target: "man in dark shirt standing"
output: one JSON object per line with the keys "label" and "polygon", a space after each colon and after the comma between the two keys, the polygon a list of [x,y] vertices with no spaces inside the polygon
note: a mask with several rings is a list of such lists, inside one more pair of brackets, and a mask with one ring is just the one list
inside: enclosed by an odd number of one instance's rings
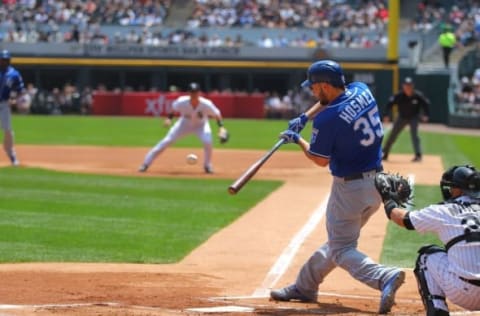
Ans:
{"label": "man in dark shirt standing", "polygon": [[[386,106],[386,112],[383,119],[384,123],[390,121],[389,115],[394,104],[396,104],[398,109],[398,115],[393,125],[392,130],[387,139],[383,149],[383,160],[387,160],[391,148],[400,133],[407,124],[410,125],[411,138],[415,153],[415,156],[412,161],[415,162],[420,162],[422,158],[422,153],[420,141],[418,134],[418,129],[419,119],[423,122],[427,122],[428,120],[430,101],[419,91],[414,89],[414,84],[412,78],[406,77],[402,85],[402,90],[396,94],[390,97],[388,104]],[[424,112],[420,115],[421,110]]]}

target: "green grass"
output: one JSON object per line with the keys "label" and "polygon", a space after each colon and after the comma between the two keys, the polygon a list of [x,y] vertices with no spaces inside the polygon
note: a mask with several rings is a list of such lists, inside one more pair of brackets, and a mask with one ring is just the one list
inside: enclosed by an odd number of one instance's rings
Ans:
{"label": "green grass", "polygon": [[[480,136],[454,135],[440,133],[424,132],[420,132],[420,137],[424,154],[437,155],[441,156],[444,166],[450,166],[469,163],[480,167],[480,151],[477,149],[480,142]],[[410,134],[407,127],[401,134],[393,146],[391,152],[394,153],[411,153],[413,158],[413,147],[410,138]]]}
{"label": "green grass", "polygon": [[216,232],[230,223],[279,186],[279,181],[254,181],[249,184],[249,188],[238,195],[218,194],[225,191],[231,181],[210,179],[207,186],[204,179],[170,179],[84,175],[25,168],[2,168],[0,186],[3,201],[0,205],[0,262],[20,262],[39,261],[168,263],[178,261]]}
{"label": "green grass", "polygon": [[[217,193],[224,192],[229,181],[210,179],[207,186],[204,180],[172,179],[150,179],[132,177],[96,176],[79,175],[38,170],[0,168],[2,197],[0,208],[0,261],[103,261],[126,262],[174,262],[182,258],[212,234],[234,220],[277,187],[279,182],[255,181],[249,184],[249,189],[234,197]],[[168,130],[162,127],[162,120],[158,118],[134,117],[33,116],[15,115],[13,121],[17,144],[46,144],[124,146],[153,146]],[[287,127],[287,121],[226,119],[225,124],[231,134],[230,142],[223,146],[215,142],[215,148],[248,149],[266,150],[274,144],[280,132]],[[457,164],[472,164],[480,167],[479,137],[471,136],[440,134],[420,131],[424,153],[440,155],[445,168]],[[421,245],[438,242],[434,236],[426,236],[400,228],[389,222],[388,230],[381,259],[383,263],[412,267],[416,257],[416,251]],[[440,192],[437,186],[416,186],[415,203],[417,209],[440,200]],[[405,128],[392,148],[392,153],[413,153],[409,132]],[[200,142],[194,137],[188,136],[173,146],[180,147],[201,147]],[[280,150],[298,150],[298,146],[286,145]],[[308,139],[310,126],[301,134]],[[215,134],[218,129],[212,121],[212,129]]]}
{"label": "green grass", "polygon": [[[163,126],[163,118],[143,117],[101,117],[79,116],[26,116],[16,115],[13,120],[16,142],[20,144],[50,144],[83,145],[118,146],[154,146],[169,130]],[[287,128],[287,120],[260,120],[224,119],[225,126],[230,132],[230,142],[222,146],[222,148],[255,149],[265,149],[271,147],[276,141],[280,132]],[[172,146],[175,147],[202,147],[200,142],[195,135],[187,135]],[[211,121],[212,131],[215,136],[218,128],[215,122]],[[284,149],[295,149],[297,146],[284,146]],[[309,127],[302,133],[309,136]],[[220,146],[216,137],[215,138],[215,145]]]}
{"label": "green grass", "polygon": [[[444,169],[454,165],[472,164],[480,168],[480,152],[478,148],[480,137],[476,136],[456,135],[452,135],[440,133],[424,132],[420,132],[420,136],[424,153],[432,155],[437,155],[441,156]],[[441,245],[440,241],[434,234],[426,234],[422,235],[414,231],[407,230],[389,222],[381,256],[381,262],[385,264],[391,264],[403,267],[413,267],[417,256],[417,250],[422,246],[426,244],[434,244]],[[439,185],[431,186],[420,186],[418,184],[415,188],[415,205],[413,209],[417,210],[431,204],[437,203],[442,199]],[[392,153],[412,153],[413,157],[413,149],[408,128],[406,128],[400,135],[392,149]]]}
{"label": "green grass", "polygon": [[[125,146],[153,146],[165,135],[168,129],[162,127],[163,119],[150,117],[112,117],[90,116],[28,116],[16,115],[13,119],[16,141],[20,144],[51,144],[74,145]],[[280,132],[287,128],[287,120],[263,120],[225,119],[225,124],[231,135],[230,142],[221,146],[215,137],[215,145],[219,148],[248,149],[257,149],[264,150],[271,147],[275,142]],[[420,131],[424,153],[441,155],[446,166],[457,164],[471,163],[475,165],[480,165],[480,155],[477,149],[480,137],[476,136],[452,135],[427,132]],[[413,153],[409,132],[407,127],[400,135],[392,149],[392,153]],[[201,143],[195,136],[189,135],[172,146],[177,147],[200,147]],[[311,124],[301,133],[305,138],[309,139]],[[298,150],[297,146],[282,146],[281,150]],[[216,124],[211,122],[214,135],[217,130]]]}
{"label": "green grass", "polygon": [[[397,265],[403,267],[413,267],[417,256],[417,250],[422,246],[428,244],[434,244],[441,245],[441,243],[435,235],[427,233],[422,235],[414,231],[410,231],[397,225],[392,222],[388,223],[386,239],[384,241],[383,249],[380,261],[385,264]],[[417,210],[440,201],[442,200],[441,193],[438,186],[431,186],[415,185],[414,202],[415,206],[412,206],[412,210]]]}

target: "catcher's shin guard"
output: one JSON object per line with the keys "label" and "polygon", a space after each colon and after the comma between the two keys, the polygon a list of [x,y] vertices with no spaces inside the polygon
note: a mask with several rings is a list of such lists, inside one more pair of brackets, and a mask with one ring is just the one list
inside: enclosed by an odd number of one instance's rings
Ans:
{"label": "catcher's shin guard", "polygon": [[421,296],[424,307],[426,311],[426,316],[450,316],[449,311],[444,309],[436,308],[433,300],[440,300],[444,301],[446,307],[447,306],[445,297],[439,295],[435,295],[431,294],[428,286],[425,271],[427,271],[426,264],[427,255],[439,252],[445,252],[445,249],[435,245],[429,245],[421,248],[418,250],[419,255],[417,258],[414,271],[413,271],[417,281],[417,284],[420,296]]}

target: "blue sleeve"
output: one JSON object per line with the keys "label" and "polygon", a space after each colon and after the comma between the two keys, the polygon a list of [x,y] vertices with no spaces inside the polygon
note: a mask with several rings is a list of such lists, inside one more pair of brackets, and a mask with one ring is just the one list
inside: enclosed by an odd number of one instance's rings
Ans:
{"label": "blue sleeve", "polygon": [[16,72],[14,76],[13,77],[13,81],[12,90],[17,92],[18,93],[22,92],[24,89],[24,83],[22,78],[19,72]]}
{"label": "blue sleeve", "polygon": [[335,139],[335,133],[336,129],[334,125],[335,120],[328,119],[330,114],[329,110],[327,110],[317,115],[313,122],[312,133],[310,143],[310,147],[309,151],[312,155],[326,158],[330,158],[332,152],[334,147]]}

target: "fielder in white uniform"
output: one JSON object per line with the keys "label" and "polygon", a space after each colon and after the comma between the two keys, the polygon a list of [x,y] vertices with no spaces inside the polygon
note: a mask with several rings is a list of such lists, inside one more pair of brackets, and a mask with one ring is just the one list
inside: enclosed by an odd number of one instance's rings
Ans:
{"label": "fielder in white uniform", "polygon": [[156,144],[147,154],[142,164],[139,168],[139,172],[145,172],[157,156],[178,139],[188,134],[196,134],[203,144],[204,152],[204,162],[203,164],[205,173],[213,173],[213,169],[211,161],[212,155],[212,134],[209,122],[209,117],[215,118],[219,127],[219,137],[227,132],[223,124],[223,120],[220,110],[216,107],[212,101],[204,97],[200,96],[200,86],[196,83],[189,83],[189,95],[181,96],[173,102],[171,111],[165,121],[165,126],[170,126],[174,113],[179,113],[179,118],[170,129],[165,137]]}
{"label": "fielder in white uniform", "polygon": [[443,174],[440,184],[445,201],[438,204],[434,204],[417,211],[408,211],[395,205],[385,208],[388,217],[400,226],[423,233],[429,232],[436,234],[446,247],[441,247],[434,245],[423,246],[418,252],[419,253],[414,271],[417,281],[420,294],[425,307],[427,316],[440,316],[449,315],[449,310],[446,299],[459,306],[468,310],[480,310],[480,174],[473,166],[453,166]]}

